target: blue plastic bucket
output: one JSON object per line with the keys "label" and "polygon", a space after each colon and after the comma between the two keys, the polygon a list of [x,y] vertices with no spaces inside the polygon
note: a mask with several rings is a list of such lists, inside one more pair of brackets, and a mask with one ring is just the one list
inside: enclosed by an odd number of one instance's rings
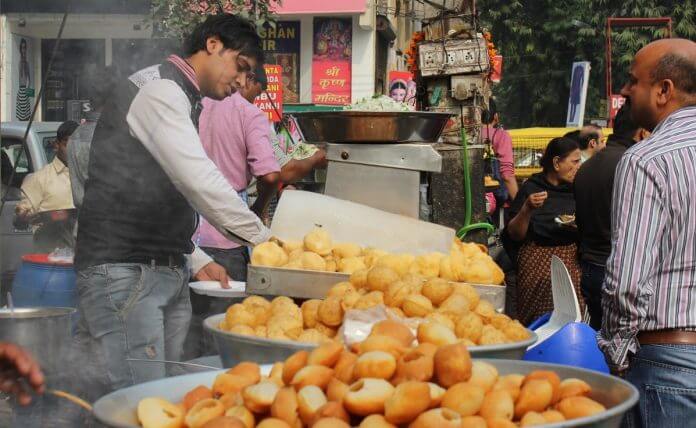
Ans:
{"label": "blue plastic bucket", "polygon": [[21,265],[14,279],[12,286],[12,296],[14,305],[18,307],[68,307],[75,308],[77,304],[76,275],[72,264],[56,263],[48,260],[47,254],[30,254],[23,256]]}

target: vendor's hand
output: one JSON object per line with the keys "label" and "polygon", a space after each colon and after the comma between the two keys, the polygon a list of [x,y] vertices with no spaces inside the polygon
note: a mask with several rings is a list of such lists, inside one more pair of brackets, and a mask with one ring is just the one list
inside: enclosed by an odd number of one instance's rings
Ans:
{"label": "vendor's hand", "polygon": [[30,391],[28,391],[20,379],[24,379],[35,392],[41,394],[44,390],[44,376],[39,365],[27,351],[16,345],[5,342],[0,342],[0,391],[7,393],[17,395],[20,405],[28,405],[31,401]]}
{"label": "vendor's hand", "polygon": [[211,262],[207,264],[196,273],[194,274],[194,278],[198,281],[216,281],[220,282],[222,288],[226,289],[230,288],[229,281],[230,280],[224,267],[214,262]]}
{"label": "vendor's hand", "polygon": [[530,209],[536,209],[542,206],[547,198],[549,193],[545,192],[541,192],[530,194],[525,202],[526,206]]}

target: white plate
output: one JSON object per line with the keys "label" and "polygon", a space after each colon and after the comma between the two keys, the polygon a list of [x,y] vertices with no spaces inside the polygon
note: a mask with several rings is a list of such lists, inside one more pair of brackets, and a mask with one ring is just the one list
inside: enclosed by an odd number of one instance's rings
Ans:
{"label": "white plate", "polygon": [[246,286],[246,282],[233,281],[229,281],[230,289],[223,289],[218,281],[206,281],[190,282],[189,286],[195,293],[215,297],[238,298],[247,296],[245,292]]}

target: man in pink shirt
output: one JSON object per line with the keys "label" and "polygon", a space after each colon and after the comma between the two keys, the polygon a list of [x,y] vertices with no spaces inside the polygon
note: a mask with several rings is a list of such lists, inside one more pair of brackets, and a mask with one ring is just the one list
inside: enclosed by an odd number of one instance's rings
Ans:
{"label": "man in pink shirt", "polygon": [[[262,218],[268,204],[277,191],[280,181],[280,169],[271,143],[269,131],[270,124],[267,115],[246,99],[242,93],[245,87],[231,96],[219,101],[207,98],[203,99],[203,108],[200,120],[200,136],[204,150],[237,192],[246,200],[246,188],[255,177],[258,196],[251,209]],[[225,268],[232,279],[238,281],[245,281],[249,256],[246,249],[225,238],[202,217],[194,240],[204,251]],[[256,74],[246,85],[255,85],[254,79],[258,79],[262,85],[266,83],[264,75]]]}

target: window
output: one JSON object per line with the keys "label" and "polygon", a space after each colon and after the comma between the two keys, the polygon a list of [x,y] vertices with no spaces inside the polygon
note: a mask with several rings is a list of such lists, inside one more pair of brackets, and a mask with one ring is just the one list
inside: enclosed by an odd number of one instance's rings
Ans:
{"label": "window", "polygon": [[[0,155],[2,163],[0,167],[0,171],[2,178],[3,195],[6,187],[11,187],[6,196],[8,200],[19,200],[19,189],[24,179],[29,173],[33,172],[26,151],[21,150],[22,146],[21,140],[18,138],[3,137],[1,141]],[[17,165],[14,175],[12,173],[14,167],[16,161]],[[18,160],[16,156],[20,156]]]}

